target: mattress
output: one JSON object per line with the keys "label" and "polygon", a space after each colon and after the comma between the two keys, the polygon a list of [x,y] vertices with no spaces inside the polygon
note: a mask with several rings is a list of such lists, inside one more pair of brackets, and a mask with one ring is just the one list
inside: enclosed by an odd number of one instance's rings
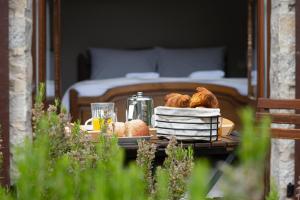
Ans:
{"label": "mattress", "polygon": [[69,96],[69,91],[72,89],[76,89],[80,97],[91,96],[100,96],[110,89],[115,87],[129,85],[127,86],[143,83],[152,83],[181,82],[187,82],[202,83],[213,84],[231,87],[236,89],[242,96],[247,96],[248,92],[247,82],[247,78],[223,78],[211,80],[211,79],[207,80],[203,79],[193,79],[185,77],[178,77],[174,78],[170,77],[162,77],[153,79],[131,78],[122,77],[120,78],[116,78],[97,80],[89,80],[78,82],[69,87],[63,96],[62,101],[62,105],[69,111],[70,107]]}

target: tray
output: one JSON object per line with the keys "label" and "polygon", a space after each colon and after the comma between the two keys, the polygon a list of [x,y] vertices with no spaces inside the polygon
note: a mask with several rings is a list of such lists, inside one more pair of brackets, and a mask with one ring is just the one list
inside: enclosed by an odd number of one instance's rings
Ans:
{"label": "tray", "polygon": [[151,136],[141,136],[137,137],[118,137],[118,140],[119,144],[137,144],[139,140],[145,140],[147,141],[151,139]]}
{"label": "tray", "polygon": [[[138,136],[136,137],[118,137],[118,140],[119,144],[137,144],[138,140],[150,140],[151,138],[151,136]],[[82,125],[80,126],[81,130],[85,131],[89,134],[86,135],[93,141],[97,142],[100,134],[101,134],[100,131],[97,131],[89,130],[93,128],[92,127],[91,125],[87,125],[87,126]],[[109,136],[111,135],[106,135]],[[153,130],[152,131],[153,133]],[[151,131],[150,132],[151,134]]]}

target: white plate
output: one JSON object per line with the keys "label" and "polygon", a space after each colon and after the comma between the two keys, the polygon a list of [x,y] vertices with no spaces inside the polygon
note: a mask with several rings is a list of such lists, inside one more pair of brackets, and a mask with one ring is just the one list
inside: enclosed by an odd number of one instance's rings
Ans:
{"label": "white plate", "polygon": [[81,129],[88,131],[92,131],[93,130],[93,126],[91,125],[81,125]]}

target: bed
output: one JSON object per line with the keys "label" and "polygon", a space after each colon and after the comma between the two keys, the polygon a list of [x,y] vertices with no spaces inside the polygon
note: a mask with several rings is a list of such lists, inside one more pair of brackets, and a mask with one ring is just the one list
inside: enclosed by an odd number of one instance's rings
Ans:
{"label": "bed", "polygon": [[224,47],[211,47],[209,48],[179,49],[173,49],[157,48],[137,50],[122,50],[99,48],[92,48],[85,54],[78,55],[78,82],[72,85],[66,92],[62,100],[63,105],[69,110],[73,120],[81,120],[82,122],[90,118],[90,102],[115,102],[119,121],[125,121],[126,100],[129,96],[141,91],[146,95],[153,97],[155,106],[164,104],[163,97],[170,92],[176,92],[188,94],[194,93],[197,87],[202,86],[212,91],[217,97],[219,101],[222,115],[235,123],[238,129],[240,125],[237,112],[240,108],[247,105],[254,106],[254,102],[248,97],[248,83],[247,78],[225,78],[226,60],[226,52]]}

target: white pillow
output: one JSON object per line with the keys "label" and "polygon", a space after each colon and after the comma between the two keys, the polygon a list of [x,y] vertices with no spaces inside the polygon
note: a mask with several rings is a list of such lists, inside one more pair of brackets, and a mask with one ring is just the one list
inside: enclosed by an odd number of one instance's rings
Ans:
{"label": "white pillow", "polygon": [[131,78],[146,79],[154,79],[159,78],[159,73],[155,72],[143,72],[139,73],[127,73],[125,77],[127,78]]}
{"label": "white pillow", "polygon": [[158,47],[157,49],[159,53],[158,67],[158,71],[162,77],[186,77],[190,74],[195,71],[212,70],[224,70],[225,62],[225,47],[196,48],[184,49],[170,49]]}
{"label": "white pillow", "polygon": [[204,71],[198,71],[192,72],[189,76],[190,78],[195,79],[203,79],[207,80],[218,79],[223,78],[225,75],[224,71],[220,70],[206,70]]}
{"label": "white pillow", "polygon": [[90,48],[91,58],[91,79],[100,79],[120,77],[124,77],[127,73],[134,72],[149,72],[153,71],[154,73],[157,63],[157,59],[158,55],[155,49],[139,50],[124,50],[118,49],[96,48]]}

